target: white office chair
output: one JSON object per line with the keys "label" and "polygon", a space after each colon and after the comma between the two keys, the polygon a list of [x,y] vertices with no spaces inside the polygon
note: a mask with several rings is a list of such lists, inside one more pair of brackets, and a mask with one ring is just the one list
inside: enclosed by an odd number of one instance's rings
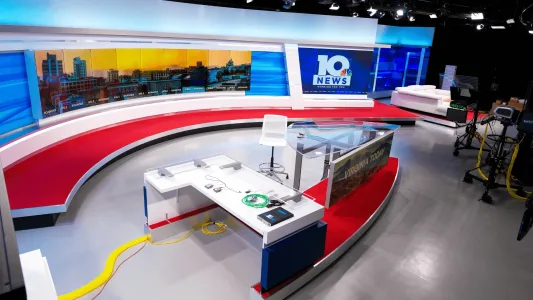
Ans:
{"label": "white office chair", "polygon": [[283,180],[278,177],[279,174],[285,175],[286,179],[289,179],[289,175],[285,172],[285,168],[281,165],[277,163],[274,163],[274,147],[285,147],[287,143],[286,139],[287,135],[287,117],[279,115],[265,115],[262,128],[262,133],[259,144],[272,147],[272,151],[270,163],[264,163],[259,166],[261,172],[276,179],[280,182]]}

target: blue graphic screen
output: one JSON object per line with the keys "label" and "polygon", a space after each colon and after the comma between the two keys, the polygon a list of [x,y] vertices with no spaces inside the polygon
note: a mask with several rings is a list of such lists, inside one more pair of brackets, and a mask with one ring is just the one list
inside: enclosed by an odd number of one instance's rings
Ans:
{"label": "blue graphic screen", "polygon": [[286,64],[285,61],[285,54],[281,52],[272,52],[252,51],[251,75],[252,73],[251,80],[250,89],[245,92],[248,95],[288,96],[289,95]]}
{"label": "blue graphic screen", "polygon": [[299,48],[299,57],[303,94],[367,94],[368,90],[368,85],[372,63],[373,51],[342,50],[331,49]]}

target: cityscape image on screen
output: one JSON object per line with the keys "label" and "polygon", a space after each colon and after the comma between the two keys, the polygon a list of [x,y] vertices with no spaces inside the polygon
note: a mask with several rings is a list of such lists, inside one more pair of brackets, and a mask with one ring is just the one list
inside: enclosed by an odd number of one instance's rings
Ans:
{"label": "cityscape image on screen", "polygon": [[208,69],[208,76],[206,90],[209,91],[229,91],[250,90],[251,52],[237,51],[214,51],[210,54],[209,61],[210,65]]}
{"label": "cityscape image on screen", "polygon": [[[144,97],[197,92],[246,90],[250,88],[251,51],[198,50],[184,49],[87,49],[85,50],[65,50],[35,51],[39,87],[43,117],[48,117],[69,111],[101,104]],[[214,65],[209,65],[209,58],[213,58]],[[237,66],[233,60],[239,61]]]}

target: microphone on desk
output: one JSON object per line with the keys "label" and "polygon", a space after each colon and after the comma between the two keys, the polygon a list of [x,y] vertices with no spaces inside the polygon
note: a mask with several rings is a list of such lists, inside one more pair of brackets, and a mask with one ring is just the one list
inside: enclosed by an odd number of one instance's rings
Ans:
{"label": "microphone on desk", "polygon": [[199,159],[195,159],[194,158],[193,163],[196,167],[206,167],[207,165],[203,160]]}
{"label": "microphone on desk", "polygon": [[237,170],[241,169],[242,165],[242,163],[238,161],[236,161],[234,162],[220,166],[220,169],[231,168],[235,168],[233,169]]}
{"label": "microphone on desk", "polygon": [[160,176],[165,177],[173,177],[174,175],[174,174],[170,172],[170,171],[165,168],[158,168],[158,172]]}

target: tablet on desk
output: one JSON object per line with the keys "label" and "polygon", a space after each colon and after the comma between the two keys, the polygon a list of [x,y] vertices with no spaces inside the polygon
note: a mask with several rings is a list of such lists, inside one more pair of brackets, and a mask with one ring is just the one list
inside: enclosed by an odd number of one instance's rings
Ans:
{"label": "tablet on desk", "polygon": [[293,217],[294,215],[288,211],[280,207],[258,215],[258,219],[268,226],[273,226]]}

